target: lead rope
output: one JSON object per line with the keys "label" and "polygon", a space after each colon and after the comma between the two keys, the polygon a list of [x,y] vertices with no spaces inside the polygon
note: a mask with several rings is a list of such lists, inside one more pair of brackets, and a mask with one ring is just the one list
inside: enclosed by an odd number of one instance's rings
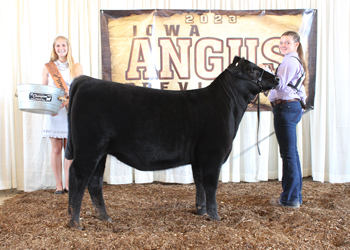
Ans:
{"label": "lead rope", "polygon": [[248,79],[242,76],[238,76],[229,68],[226,69],[229,71],[229,72],[237,77],[247,80],[251,81],[257,85],[260,89],[260,93],[258,93],[258,103],[257,116],[258,120],[257,129],[257,147],[259,155],[261,155],[259,145],[259,136],[260,118],[260,94],[262,91],[262,87],[261,83],[263,75],[265,71],[266,70],[263,70],[261,76],[256,80],[254,80]]}
{"label": "lead rope", "polygon": [[[242,151],[238,154],[234,156],[233,155],[233,159],[234,159],[238,157],[242,157],[245,153],[249,151],[255,147],[254,143],[253,145],[250,146]],[[270,137],[275,134],[275,131],[272,132],[268,135],[259,141],[257,142],[259,143],[264,141]],[[302,115],[303,116],[307,113],[315,109],[314,108],[313,106],[310,106],[309,109],[305,110]]]}
{"label": "lead rope", "polygon": [[258,121],[257,128],[257,148],[259,155],[261,155],[259,145],[259,135],[260,119],[260,92],[258,95],[258,102],[257,117]]}

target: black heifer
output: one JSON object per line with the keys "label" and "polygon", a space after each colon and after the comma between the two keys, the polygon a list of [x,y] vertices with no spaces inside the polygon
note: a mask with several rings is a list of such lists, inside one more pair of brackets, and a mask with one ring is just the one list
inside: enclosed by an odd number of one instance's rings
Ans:
{"label": "black heifer", "polygon": [[137,169],[147,171],[158,170],[172,168],[182,165],[191,164],[196,188],[196,202],[197,214],[202,215],[206,213],[214,220],[220,220],[217,210],[216,195],[219,175],[222,164],[226,161],[230,153],[233,141],[244,113],[248,104],[259,92],[268,90],[278,85],[278,79],[273,75],[267,72],[243,58],[235,57],[233,63],[223,72],[206,88],[184,91],[168,91],[146,88],[99,80],[84,76],[75,79],[70,89],[68,146],[65,153],[67,159],[74,159],[69,172],[69,206],[68,210],[71,227],[82,229],[79,219],[82,200],[85,189],[88,188],[96,214],[101,220],[112,221],[106,211],[102,192],[103,176],[107,154],[113,155],[121,161]]}

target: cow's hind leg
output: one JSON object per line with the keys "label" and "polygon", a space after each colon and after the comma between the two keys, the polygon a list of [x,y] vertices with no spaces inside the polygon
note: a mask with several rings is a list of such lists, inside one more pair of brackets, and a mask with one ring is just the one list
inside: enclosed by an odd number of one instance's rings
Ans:
{"label": "cow's hind leg", "polygon": [[[100,157],[94,152],[85,152],[83,155],[75,156],[69,170],[69,199],[68,214],[69,220],[71,227],[77,229],[82,230],[83,228],[80,223],[80,214],[83,196],[88,184],[92,178],[95,172],[97,167],[101,161],[101,157]],[[104,169],[103,167],[102,173]]]}
{"label": "cow's hind leg", "polygon": [[196,188],[196,203],[197,215],[204,215],[207,213],[206,210],[206,199],[204,187],[202,181],[201,171],[197,164],[192,164],[192,171],[195,184]]}
{"label": "cow's hind leg", "polygon": [[88,166],[87,161],[80,161],[75,158],[72,163],[69,170],[69,197],[68,214],[69,220],[71,227],[76,229],[83,230],[83,228],[80,223],[80,213],[83,196],[85,192],[88,182],[92,174],[95,169],[95,166],[89,165]]}
{"label": "cow's hind leg", "polygon": [[98,218],[104,221],[113,222],[109,215],[107,214],[104,201],[102,188],[103,186],[103,176],[105,168],[106,159],[107,155],[105,155],[99,162],[97,167],[90,180],[88,184],[88,190],[90,194],[91,199],[97,218]]}

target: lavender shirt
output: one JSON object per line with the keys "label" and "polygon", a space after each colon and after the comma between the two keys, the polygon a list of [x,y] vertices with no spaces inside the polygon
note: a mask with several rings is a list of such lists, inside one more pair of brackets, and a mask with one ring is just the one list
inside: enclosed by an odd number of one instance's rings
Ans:
{"label": "lavender shirt", "polygon": [[286,55],[285,55],[278,69],[277,75],[280,79],[279,85],[275,89],[271,90],[268,99],[272,102],[279,99],[284,100],[301,99],[305,102],[307,98],[304,85],[301,82],[298,87],[299,91],[296,90],[288,86],[287,87],[288,83],[295,85],[300,77],[303,75],[304,70],[298,60],[293,57],[298,57],[298,52],[292,52]]}

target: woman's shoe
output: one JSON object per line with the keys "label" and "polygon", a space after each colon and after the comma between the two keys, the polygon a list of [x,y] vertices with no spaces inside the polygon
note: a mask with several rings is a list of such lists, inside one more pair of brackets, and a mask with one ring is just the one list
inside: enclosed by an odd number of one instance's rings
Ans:
{"label": "woman's shoe", "polygon": [[284,206],[282,207],[298,208],[300,207],[300,203],[298,202],[292,203],[294,204],[285,205],[281,203],[279,198],[272,198],[269,202],[270,204],[274,206],[279,207]]}
{"label": "woman's shoe", "polygon": [[269,202],[270,204],[277,207],[281,207],[282,205],[279,200],[279,198],[272,198]]}
{"label": "woman's shoe", "polygon": [[69,189],[68,191],[65,187],[64,190],[64,192],[67,193],[69,193]]}
{"label": "woman's shoe", "polygon": [[57,188],[54,192],[54,194],[63,194],[63,190],[57,190]]}

